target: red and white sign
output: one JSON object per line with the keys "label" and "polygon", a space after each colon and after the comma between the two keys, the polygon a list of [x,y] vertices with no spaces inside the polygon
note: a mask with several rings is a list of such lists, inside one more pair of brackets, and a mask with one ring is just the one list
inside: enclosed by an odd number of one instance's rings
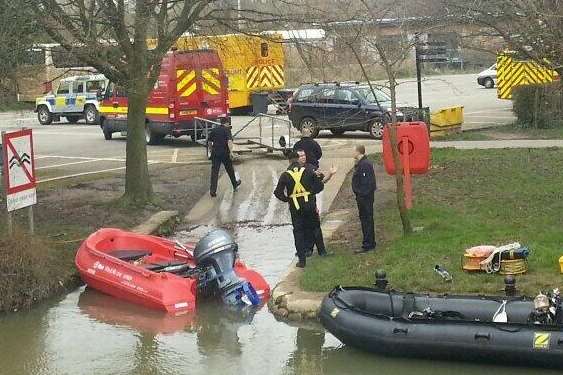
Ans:
{"label": "red and white sign", "polygon": [[3,156],[4,185],[6,190],[7,210],[11,211],[26,207],[31,205],[36,204],[36,185],[32,130],[30,129],[23,130],[2,134]]}

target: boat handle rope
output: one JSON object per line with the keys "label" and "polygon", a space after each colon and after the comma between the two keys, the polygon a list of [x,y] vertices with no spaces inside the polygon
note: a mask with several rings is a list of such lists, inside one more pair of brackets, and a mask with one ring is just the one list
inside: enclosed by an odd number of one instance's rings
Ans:
{"label": "boat handle rope", "polygon": [[[350,310],[355,311],[362,314],[375,317],[389,320],[393,320],[393,317],[388,316],[388,315],[372,313],[368,311],[366,311],[350,305],[345,301],[341,299],[338,295],[333,295],[332,297],[335,305],[342,310]],[[340,305],[336,302],[338,301],[341,305]]]}

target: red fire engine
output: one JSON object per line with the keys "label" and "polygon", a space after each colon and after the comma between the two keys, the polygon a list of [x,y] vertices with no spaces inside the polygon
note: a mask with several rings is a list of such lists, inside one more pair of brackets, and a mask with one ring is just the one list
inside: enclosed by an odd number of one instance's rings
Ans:
{"label": "red fire engine", "polygon": [[[194,141],[202,136],[203,129],[198,127],[196,133],[194,117],[220,122],[229,121],[228,86],[227,78],[217,52],[210,50],[196,50],[187,52],[169,51],[162,61],[160,74],[147,100],[145,133],[147,144],[157,144],[167,135],[178,137],[182,135],[190,135]],[[114,84],[110,84],[100,108],[100,123],[105,139],[110,140],[115,132],[127,133],[127,121],[128,101],[126,91]]]}

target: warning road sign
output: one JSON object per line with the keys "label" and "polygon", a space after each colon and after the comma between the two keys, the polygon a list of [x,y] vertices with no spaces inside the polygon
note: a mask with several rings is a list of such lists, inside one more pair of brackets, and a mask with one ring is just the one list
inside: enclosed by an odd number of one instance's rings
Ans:
{"label": "warning road sign", "polygon": [[11,211],[29,206],[36,203],[36,185],[32,130],[30,129],[23,130],[2,134],[4,183],[7,197],[7,210]]}

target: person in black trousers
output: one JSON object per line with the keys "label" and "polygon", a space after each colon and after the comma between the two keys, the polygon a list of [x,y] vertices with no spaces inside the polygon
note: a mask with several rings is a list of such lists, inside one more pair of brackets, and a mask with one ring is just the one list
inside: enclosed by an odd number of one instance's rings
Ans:
{"label": "person in black trousers", "polygon": [[362,145],[357,145],[355,149],[355,155],[356,163],[352,180],[352,187],[355,194],[362,228],[363,240],[361,250],[354,251],[357,253],[364,253],[376,249],[373,204],[374,206],[374,194],[376,190],[376,182],[373,164],[367,158],[365,154],[365,147]]}
{"label": "person in black trousers", "polygon": [[[319,256],[325,256],[329,255],[325,248],[320,219],[320,212],[317,208],[311,224],[312,228],[311,232],[306,233],[307,249],[307,256],[311,256],[313,253],[313,247],[316,245]],[[306,152],[299,148],[297,151],[300,165],[312,170],[316,176],[318,178],[325,184],[336,174],[337,170],[334,166],[330,168],[328,175],[325,175],[317,169],[315,169],[312,165],[308,163]]]}
{"label": "person in black trousers", "polygon": [[281,174],[273,194],[281,201],[288,203],[292,221],[294,238],[297,255],[299,260],[296,266],[303,269],[306,265],[306,254],[309,246],[308,233],[312,233],[313,229],[312,224],[318,215],[315,196],[324,189],[324,183],[315,174],[310,168],[306,168],[299,163],[299,156],[295,151],[289,154],[290,163],[288,169]]}
{"label": "person in black trousers", "polygon": [[306,153],[307,163],[311,165],[315,171],[319,168],[319,161],[322,156],[322,151],[321,147],[311,136],[311,130],[305,127],[302,131],[302,138],[293,145],[293,151],[303,150]]}
{"label": "person in black trousers", "polygon": [[216,197],[216,193],[220,166],[223,164],[235,191],[240,186],[241,182],[236,179],[231,157],[232,139],[233,141],[232,135],[228,123],[223,123],[223,124],[213,129],[210,133],[208,138],[209,146],[211,149],[211,155],[212,165],[210,191],[211,197]]}

